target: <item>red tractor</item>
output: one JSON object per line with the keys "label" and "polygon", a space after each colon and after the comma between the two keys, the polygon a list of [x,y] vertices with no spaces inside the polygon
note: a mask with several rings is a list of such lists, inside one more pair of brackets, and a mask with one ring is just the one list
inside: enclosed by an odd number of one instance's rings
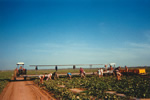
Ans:
{"label": "red tractor", "polygon": [[24,62],[19,62],[15,65],[17,65],[17,67],[14,72],[14,79],[15,81],[17,76],[18,77],[21,75],[26,75],[27,71],[24,67]]}

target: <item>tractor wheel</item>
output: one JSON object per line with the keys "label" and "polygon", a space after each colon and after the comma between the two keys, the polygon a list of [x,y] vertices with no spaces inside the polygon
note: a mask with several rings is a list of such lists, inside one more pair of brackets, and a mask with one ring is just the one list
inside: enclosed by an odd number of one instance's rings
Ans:
{"label": "tractor wheel", "polygon": [[24,80],[26,80],[26,77],[24,77]]}

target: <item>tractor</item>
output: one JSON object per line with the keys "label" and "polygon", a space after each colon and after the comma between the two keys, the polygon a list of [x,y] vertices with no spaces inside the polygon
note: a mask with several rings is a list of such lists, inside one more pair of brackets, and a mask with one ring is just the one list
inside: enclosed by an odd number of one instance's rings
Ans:
{"label": "tractor", "polygon": [[24,68],[24,62],[19,62],[15,65],[17,65],[17,67],[14,72],[14,79],[15,81],[17,76],[18,77],[21,75],[26,75],[27,71],[28,70]]}

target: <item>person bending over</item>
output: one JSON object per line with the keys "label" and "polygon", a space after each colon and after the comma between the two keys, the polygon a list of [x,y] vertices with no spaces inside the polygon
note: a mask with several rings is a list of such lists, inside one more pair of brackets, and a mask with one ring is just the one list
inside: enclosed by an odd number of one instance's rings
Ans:
{"label": "person bending over", "polygon": [[85,70],[84,72],[83,68],[80,67],[80,72],[81,78],[84,78],[85,76]]}
{"label": "person bending over", "polygon": [[51,80],[52,74],[53,73],[49,73],[47,78],[46,81]]}
{"label": "person bending over", "polygon": [[69,73],[67,73],[67,76],[70,80],[72,75],[69,71]]}
{"label": "person bending over", "polygon": [[41,75],[39,76],[40,80],[40,83],[43,84],[43,80],[45,77],[45,75]]}
{"label": "person bending over", "polygon": [[121,67],[120,66],[114,69],[114,73],[116,77],[116,80],[121,80],[121,77],[122,75],[119,71]]}

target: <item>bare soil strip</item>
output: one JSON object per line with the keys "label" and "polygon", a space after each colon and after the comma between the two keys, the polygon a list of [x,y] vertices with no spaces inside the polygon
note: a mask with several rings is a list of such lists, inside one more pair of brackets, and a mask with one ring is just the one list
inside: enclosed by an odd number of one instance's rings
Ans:
{"label": "bare soil strip", "polygon": [[112,94],[116,94],[116,92],[114,91],[106,91],[106,93]]}
{"label": "bare soil strip", "polygon": [[64,85],[58,85],[58,87],[60,87],[64,88],[66,86]]}
{"label": "bare soil strip", "polygon": [[82,89],[74,88],[69,90],[72,91],[74,93],[79,93],[85,91]]}
{"label": "bare soil strip", "polygon": [[49,95],[44,93],[37,87],[36,87],[32,81],[16,81],[14,82],[10,82],[1,94],[0,96],[0,100],[53,100],[55,99],[50,96],[51,95],[47,96]]}

